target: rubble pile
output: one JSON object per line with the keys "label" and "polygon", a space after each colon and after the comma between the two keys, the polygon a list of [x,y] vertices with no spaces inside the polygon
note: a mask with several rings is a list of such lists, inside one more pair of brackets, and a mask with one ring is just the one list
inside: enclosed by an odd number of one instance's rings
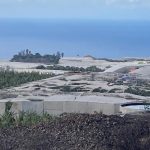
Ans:
{"label": "rubble pile", "polygon": [[91,115],[87,114],[64,114],[57,118],[56,118],[46,123],[40,123],[35,126],[18,126],[7,128],[0,128],[0,149],[3,150],[150,150],[150,114],[135,115],[115,116],[117,115],[108,116],[100,114],[95,114]]}

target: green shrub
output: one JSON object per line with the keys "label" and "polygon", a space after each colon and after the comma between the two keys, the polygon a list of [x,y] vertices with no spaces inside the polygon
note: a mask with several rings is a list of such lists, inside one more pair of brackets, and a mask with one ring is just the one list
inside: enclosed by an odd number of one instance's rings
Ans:
{"label": "green shrub", "polygon": [[0,118],[0,126],[3,127],[8,127],[14,124],[15,120],[14,118],[14,114],[11,112],[11,108],[13,103],[11,102],[6,102],[5,108],[5,112]]}
{"label": "green shrub", "polygon": [[92,93],[93,92],[97,92],[104,93],[109,92],[105,89],[103,89],[100,87],[98,88],[93,89]]}
{"label": "green shrub", "polygon": [[26,72],[22,72],[20,73],[12,71],[0,71],[0,89],[7,88],[13,86],[17,86],[25,83],[39,80],[48,78],[54,76],[53,74],[40,74],[36,72],[30,72],[32,73]]}
{"label": "green shrub", "polygon": [[42,115],[38,115],[37,113],[33,112],[28,112],[24,113],[26,112],[21,112],[17,118],[16,117],[16,121],[15,119],[17,125],[33,125],[37,124],[41,122],[46,122],[50,121],[53,117],[46,113],[45,113]]}
{"label": "green shrub", "polygon": [[91,66],[86,68],[80,67],[68,66],[64,66],[54,65],[52,66],[47,66],[46,68],[42,66],[37,66],[36,69],[42,69],[43,68],[49,70],[62,70],[66,71],[79,72],[102,72],[105,70],[95,67],[97,66]]}
{"label": "green shrub", "polygon": [[130,87],[126,89],[125,92],[126,93],[128,93],[142,96],[150,96],[150,91],[142,90],[136,87],[134,88]]}
{"label": "green shrub", "polygon": [[46,122],[48,122],[54,119],[55,118],[49,115],[50,114],[45,113],[41,115],[36,114],[38,113],[32,112],[22,112],[18,115],[14,114],[11,110],[12,103],[11,102],[7,102],[6,105],[5,113],[0,117],[0,127],[6,128],[9,127],[17,125],[30,126],[35,125],[39,123]]}
{"label": "green shrub", "polygon": [[46,67],[42,65],[38,66],[37,65],[36,69],[46,69]]}

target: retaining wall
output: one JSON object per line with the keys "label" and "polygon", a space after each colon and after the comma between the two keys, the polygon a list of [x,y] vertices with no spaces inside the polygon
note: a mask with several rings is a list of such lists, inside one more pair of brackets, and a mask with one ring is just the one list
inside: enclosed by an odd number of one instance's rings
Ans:
{"label": "retaining wall", "polygon": [[[94,102],[90,102],[84,101],[86,102],[78,101],[51,101],[47,100],[43,101],[31,101],[25,100],[19,101],[15,100],[11,100],[12,104],[11,111],[15,113],[15,114],[19,114],[19,112],[36,112],[37,114],[41,114],[45,112],[52,115],[59,115],[63,113],[89,113],[91,114],[96,112],[99,113],[101,112],[107,115],[115,114],[119,112],[120,110],[120,104],[106,103]],[[9,101],[0,101],[0,114],[2,115],[5,111],[6,103]]]}

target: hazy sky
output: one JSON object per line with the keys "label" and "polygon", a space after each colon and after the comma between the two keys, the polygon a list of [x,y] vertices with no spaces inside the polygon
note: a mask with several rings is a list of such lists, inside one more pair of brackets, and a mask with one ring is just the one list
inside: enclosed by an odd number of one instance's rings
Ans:
{"label": "hazy sky", "polygon": [[145,20],[150,19],[150,0],[0,0],[0,17],[3,18],[62,18],[62,19],[66,18],[70,18],[87,19],[93,18],[94,19],[143,19]]}

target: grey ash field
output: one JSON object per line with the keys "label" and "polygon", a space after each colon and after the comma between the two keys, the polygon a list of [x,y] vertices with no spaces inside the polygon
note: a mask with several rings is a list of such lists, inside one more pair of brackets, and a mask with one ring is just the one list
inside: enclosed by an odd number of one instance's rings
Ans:
{"label": "grey ash field", "polygon": [[[87,68],[85,67],[95,66],[106,71],[103,72],[77,72],[62,70],[48,70],[36,69],[36,67],[42,65],[47,66],[43,64],[32,63],[28,63],[10,62],[2,61],[0,64],[2,68],[8,66],[15,71],[20,72],[29,72],[52,73],[56,74],[58,76],[50,78],[21,85],[18,87],[14,87],[7,89],[1,91],[1,99],[3,99],[3,94],[5,98],[11,94],[16,95],[16,97],[22,98],[26,99],[30,97],[31,98],[33,97],[39,99],[38,97],[42,97],[47,98],[56,95],[72,95],[73,97],[80,96],[102,96],[109,97],[113,99],[118,98],[118,97],[128,101],[129,100],[148,100],[150,95],[150,90],[149,86],[150,82],[150,67],[149,60],[145,60],[141,61],[139,60],[135,60],[123,62],[119,62],[115,61],[111,62],[106,60],[96,60],[91,57],[78,58],[65,58],[61,59],[58,65],[61,66],[69,66],[80,67]],[[63,96],[59,96],[59,99],[63,98]]]}
{"label": "grey ash field", "polygon": [[[36,67],[42,65],[46,67],[48,65],[42,64],[8,62],[4,61],[0,62],[1,68],[8,68],[18,72],[27,72],[52,73],[56,75],[56,76],[41,80],[23,84],[16,87],[9,87],[0,91],[0,101],[1,115],[5,110],[5,103],[12,102],[13,104],[11,111],[17,114],[21,111],[34,111],[39,115],[44,112],[58,116],[45,122],[40,121],[36,124],[28,126],[29,125],[19,125],[0,129],[0,149],[16,149],[20,150],[29,149],[58,149],[62,150],[69,149],[78,149],[115,150],[141,150],[150,149],[150,124],[149,105],[147,105],[147,112],[142,106],[134,108],[133,107],[123,108],[120,105],[127,103],[150,103],[150,62],[148,59],[140,60],[129,60],[124,62],[120,61],[95,60],[91,57],[85,57],[83,58],[65,58],[61,59],[58,65],[63,66],[70,66],[88,68],[86,67],[95,66],[104,70],[103,72],[77,72],[62,70],[48,70],[36,69]],[[60,115],[63,113],[69,113],[67,114]]]}
{"label": "grey ash field", "polygon": [[4,128],[0,129],[0,150],[38,150],[36,149],[44,150],[58,150],[56,149],[63,150],[88,150],[86,149],[93,150],[150,150],[150,114],[132,115],[125,115],[124,117],[116,116],[108,116],[100,114],[95,114],[91,115],[87,114],[65,114],[58,118],[57,118],[45,123],[40,123],[33,126],[17,126],[8,128]]}

